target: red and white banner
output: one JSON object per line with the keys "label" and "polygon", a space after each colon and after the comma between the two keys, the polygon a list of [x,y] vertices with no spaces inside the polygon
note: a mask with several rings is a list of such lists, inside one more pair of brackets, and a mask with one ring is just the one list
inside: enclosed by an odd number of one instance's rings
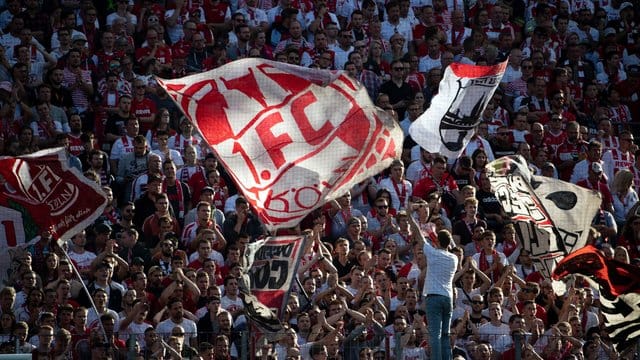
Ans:
{"label": "red and white banner", "polygon": [[305,242],[305,236],[281,236],[279,237],[272,237],[249,244],[248,255],[249,274],[251,283],[251,293],[263,304],[277,313],[281,317],[287,304],[286,299],[296,276],[297,268],[300,262]]}
{"label": "red and white banner", "polygon": [[364,87],[343,72],[312,69],[259,59],[252,58],[239,60],[208,72],[173,80],[158,79],[159,84],[165,88],[214,150],[260,218],[269,229],[292,227],[311,211],[345,192],[355,184],[383,170],[395,158],[400,158],[403,139],[402,130],[386,113],[373,105]]}
{"label": "red and white banner", "polygon": [[58,239],[67,239],[84,229],[102,214],[107,202],[105,195],[99,186],[85,177],[76,169],[68,166],[67,158],[62,148],[45,150],[19,157],[0,157],[0,249],[10,248],[27,244],[48,229],[53,229]]}
{"label": "red and white banner", "polygon": [[246,315],[259,330],[269,338],[275,340],[280,335],[284,329],[280,320],[283,319],[285,310],[288,303],[289,293],[296,277],[306,240],[305,236],[284,236],[267,238],[249,244],[241,261],[243,275],[240,282],[240,297],[242,298]]}
{"label": "red and white banner", "polygon": [[429,108],[417,119],[412,124],[409,131],[412,138],[423,148],[432,153],[438,153],[452,159],[458,158],[468,143],[481,119],[481,115],[498,86],[506,68],[507,61],[493,66],[481,66],[452,63],[446,68],[437,93],[433,99]]}

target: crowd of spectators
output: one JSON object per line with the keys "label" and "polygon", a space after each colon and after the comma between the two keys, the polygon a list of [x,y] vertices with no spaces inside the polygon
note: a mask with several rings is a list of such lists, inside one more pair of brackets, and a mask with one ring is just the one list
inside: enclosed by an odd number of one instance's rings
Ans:
{"label": "crowd of spectators", "polygon": [[[427,359],[431,355],[430,334],[425,314],[427,261],[420,237],[435,241],[447,230],[453,237],[452,251],[459,259],[454,278],[451,342],[455,359],[513,359],[518,351],[526,359],[616,359],[622,356],[612,348],[598,306],[598,293],[576,275],[561,293],[542,277],[492,191],[484,166],[499,156],[521,154],[536,174],[559,178],[601,192],[604,201],[592,224],[591,241],[610,258],[629,263],[640,259],[640,215],[634,211],[640,188],[640,152],[634,143],[640,115],[640,10],[637,3],[617,0],[432,0],[232,0],[128,0],[106,1],[78,0],[0,0],[0,155],[16,156],[64,145],[71,165],[101,185],[109,200],[103,215],[92,225],[59,247],[54,234],[44,232],[36,243],[14,252],[0,295],[0,352],[32,353],[35,358],[122,358],[128,355],[146,359],[240,358],[243,354],[268,359]],[[344,70],[363,84],[376,104],[394,116],[406,134],[403,156],[382,173],[363,182],[282,234],[307,234],[309,238],[295,288],[281,317],[286,329],[275,342],[251,337],[238,292],[241,259],[248,244],[268,233],[203,140],[154,78],[175,78],[212,69],[244,57],[264,58],[312,68]],[[420,149],[408,134],[409,127],[428,107],[448,64],[455,63],[491,65],[508,60],[506,72],[463,155],[453,160]]]}

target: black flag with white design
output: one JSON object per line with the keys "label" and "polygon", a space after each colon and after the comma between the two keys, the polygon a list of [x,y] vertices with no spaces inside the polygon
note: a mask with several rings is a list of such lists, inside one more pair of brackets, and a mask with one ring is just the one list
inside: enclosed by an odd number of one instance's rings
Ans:
{"label": "black flag with white design", "polygon": [[605,320],[606,329],[616,350],[620,353],[635,345],[640,337],[640,267],[605,258],[595,247],[589,245],[568,255],[558,264],[553,274],[554,279],[560,279],[571,274],[581,274],[597,284],[600,291],[601,310]]}

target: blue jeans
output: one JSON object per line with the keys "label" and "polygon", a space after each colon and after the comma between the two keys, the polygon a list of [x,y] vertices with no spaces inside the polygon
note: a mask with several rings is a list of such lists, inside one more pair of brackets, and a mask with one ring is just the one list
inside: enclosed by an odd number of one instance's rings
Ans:
{"label": "blue jeans", "polygon": [[428,323],[429,337],[429,341],[431,349],[430,360],[450,360],[452,356],[452,352],[450,340],[450,330],[452,311],[452,299],[448,297],[440,295],[429,295],[426,299],[426,314]]}

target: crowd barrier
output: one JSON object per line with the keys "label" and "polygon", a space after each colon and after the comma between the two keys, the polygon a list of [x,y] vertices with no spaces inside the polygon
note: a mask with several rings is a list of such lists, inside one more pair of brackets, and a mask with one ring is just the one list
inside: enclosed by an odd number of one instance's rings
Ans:
{"label": "crowd barrier", "polygon": [[[411,342],[402,345],[402,334],[387,335],[381,339],[376,339],[374,335],[358,337],[350,340],[349,344],[332,345],[327,343],[328,358],[333,360],[338,353],[339,359],[350,360],[402,360],[417,357],[422,351],[429,359],[429,345],[428,338],[418,339],[419,343]],[[286,354],[278,353],[290,349],[286,344],[267,343],[261,334],[255,331],[240,331],[233,333],[230,339],[231,355],[239,360],[245,360],[262,359],[266,360],[277,359],[296,359]],[[465,340],[453,339],[453,355],[464,352],[468,358],[482,358],[481,354],[473,355],[479,345],[489,343],[491,351],[495,352],[497,348],[507,349],[513,347],[517,360],[526,358],[521,346],[517,346],[523,341],[529,341],[529,336],[513,339],[516,343],[514,346],[510,335],[495,334]],[[134,334],[130,336],[120,338],[127,343],[128,348],[120,351],[128,360],[155,358],[140,350],[131,339],[143,339],[145,334]],[[545,345],[552,341],[558,341],[557,337],[544,335],[532,347],[541,355]],[[3,347],[4,352],[0,353],[0,359],[14,358],[7,355],[20,355],[20,347],[16,346],[17,351],[7,352],[10,347]],[[85,358],[84,354],[78,354],[84,350],[76,348],[70,348],[70,359]],[[217,334],[202,332],[198,332],[199,341],[213,340]],[[624,357],[628,359],[637,359],[640,352],[640,338],[636,350]],[[169,334],[159,334],[165,342],[165,346],[169,346]],[[196,356],[183,356],[184,360],[200,358]],[[93,345],[88,351],[96,350]],[[345,334],[345,339],[349,339],[349,334]],[[197,354],[198,347],[193,347]],[[263,350],[268,350],[265,356]],[[486,352],[486,345],[482,350]],[[215,352],[215,344],[212,344]]]}

